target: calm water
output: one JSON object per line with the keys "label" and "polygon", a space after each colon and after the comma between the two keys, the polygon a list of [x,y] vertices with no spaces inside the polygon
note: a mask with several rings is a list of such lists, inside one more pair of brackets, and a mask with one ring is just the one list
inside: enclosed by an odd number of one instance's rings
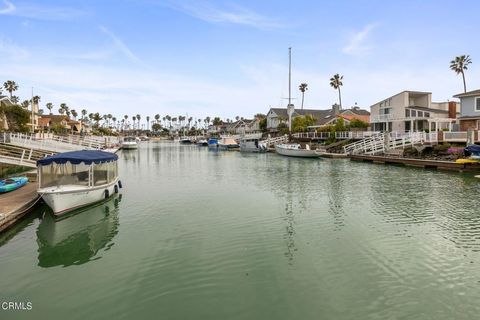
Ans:
{"label": "calm water", "polygon": [[140,150],[120,152],[120,172],[124,187],[119,197],[64,220],[54,222],[46,208],[41,208],[31,217],[0,237],[0,301],[32,301],[33,311],[0,312],[0,318],[75,319],[364,319],[472,319],[480,316],[480,213],[479,207],[480,181],[472,176],[398,167],[357,163],[346,160],[319,160],[286,158],[273,154],[254,155],[235,152],[209,152],[206,148],[152,142],[142,144]]}

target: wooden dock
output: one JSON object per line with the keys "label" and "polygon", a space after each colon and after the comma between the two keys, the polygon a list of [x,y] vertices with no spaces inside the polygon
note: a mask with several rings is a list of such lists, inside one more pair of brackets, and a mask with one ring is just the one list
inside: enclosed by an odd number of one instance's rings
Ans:
{"label": "wooden dock", "polygon": [[378,156],[364,155],[350,155],[350,159],[353,161],[363,161],[375,163],[380,164],[392,164],[409,166],[414,167],[434,169],[455,171],[462,172],[480,172],[480,163],[468,163],[462,164],[449,161],[429,160],[408,158],[398,157]]}
{"label": "wooden dock", "polygon": [[27,213],[31,210],[40,198],[37,192],[37,182],[29,182],[28,184],[14,191],[6,193],[0,195],[0,232],[5,230],[23,217]]}

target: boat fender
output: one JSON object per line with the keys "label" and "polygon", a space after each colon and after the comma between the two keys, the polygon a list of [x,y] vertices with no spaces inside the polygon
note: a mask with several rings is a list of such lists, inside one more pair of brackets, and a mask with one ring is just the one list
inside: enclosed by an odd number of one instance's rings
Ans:
{"label": "boat fender", "polygon": [[119,189],[117,185],[114,185],[114,189],[115,193],[118,193],[119,191]]}
{"label": "boat fender", "polygon": [[109,190],[107,189],[106,188],[104,194],[105,192],[105,199],[109,198]]}
{"label": "boat fender", "polygon": [[119,179],[118,184],[119,188],[123,188],[122,185],[122,183]]}

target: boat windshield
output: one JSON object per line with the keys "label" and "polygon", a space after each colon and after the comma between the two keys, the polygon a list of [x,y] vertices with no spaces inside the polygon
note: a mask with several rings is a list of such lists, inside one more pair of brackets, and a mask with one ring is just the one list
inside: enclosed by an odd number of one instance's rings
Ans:
{"label": "boat windshield", "polygon": [[[62,164],[53,163],[43,166],[39,166],[40,184],[40,188],[45,188],[49,187],[70,185],[71,186],[97,186],[106,184],[115,181],[118,174],[117,160],[103,163],[87,165],[83,163],[77,164],[72,164],[69,162]],[[92,177],[93,173],[93,181],[91,181]]]}
{"label": "boat windshield", "polygon": [[136,141],[135,137],[126,137],[125,139],[124,137],[124,142],[134,142]]}
{"label": "boat windshield", "polygon": [[69,162],[62,164],[52,163],[48,165],[39,166],[40,182],[40,188],[65,185],[78,185],[89,186],[89,175],[90,165],[86,165],[83,163],[77,164],[79,165],[74,165]]}

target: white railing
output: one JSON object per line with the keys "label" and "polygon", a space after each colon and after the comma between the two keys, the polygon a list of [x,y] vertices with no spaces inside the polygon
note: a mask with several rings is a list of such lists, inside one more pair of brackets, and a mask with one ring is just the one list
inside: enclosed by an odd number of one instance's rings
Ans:
{"label": "white railing", "polygon": [[374,155],[379,153],[383,153],[387,150],[410,147],[415,145],[422,144],[426,141],[426,133],[422,132],[394,132],[388,133],[377,134],[354,143],[344,146],[344,152],[348,154],[359,154]]}
{"label": "white railing", "polygon": [[25,148],[32,148],[38,150],[45,150],[53,152],[64,152],[88,149],[100,149],[106,146],[100,142],[76,136],[60,136],[50,135],[46,138],[39,138],[35,135],[18,133],[4,133],[2,142]]}
{"label": "white railing", "polygon": [[443,139],[444,141],[461,142],[466,142],[467,140],[467,132],[450,132],[446,131],[444,132],[443,133]]}
{"label": "white railing", "polygon": [[318,132],[312,131],[314,132],[309,132],[293,133],[293,137],[297,138],[325,140],[330,138],[334,134],[336,139],[342,140],[343,139],[363,139],[379,133],[378,131],[349,131],[337,132],[333,133],[331,132]]}
{"label": "white railing", "polygon": [[306,132],[294,133],[292,136],[296,138],[313,139],[328,139],[331,135],[331,133],[329,132],[318,132],[314,131],[312,132]]}
{"label": "white railing", "polygon": [[381,133],[378,133],[359,141],[344,146],[344,152],[348,154],[364,153],[369,154],[374,154],[380,152],[384,152],[385,146],[385,134]]}
{"label": "white railing", "polygon": [[281,143],[285,143],[288,142],[288,135],[283,135],[285,136],[281,136],[272,138],[267,138],[267,140],[265,142],[267,146],[273,145]]}
{"label": "white railing", "polygon": [[425,134],[425,142],[432,143],[438,143],[438,132],[430,132]]}

